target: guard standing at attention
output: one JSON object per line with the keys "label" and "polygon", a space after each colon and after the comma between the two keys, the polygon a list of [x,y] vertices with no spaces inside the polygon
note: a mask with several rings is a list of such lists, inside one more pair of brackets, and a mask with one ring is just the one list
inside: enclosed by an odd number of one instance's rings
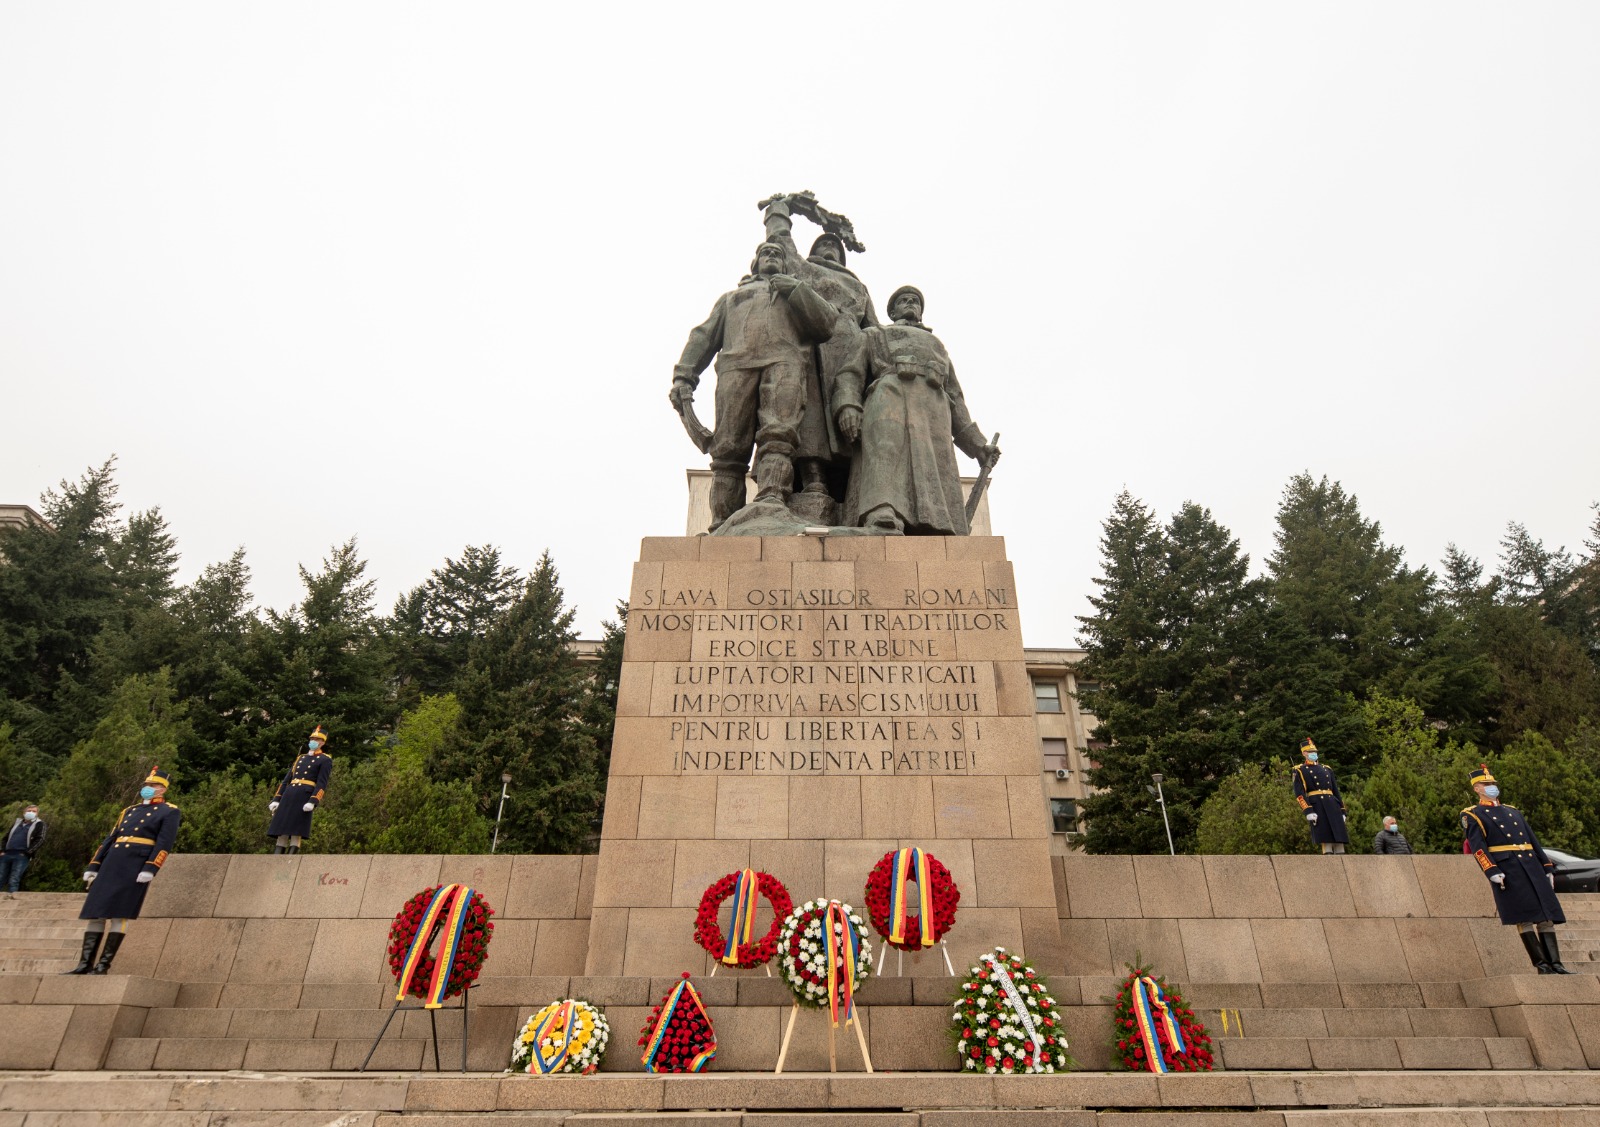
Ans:
{"label": "guard standing at attention", "polygon": [[1462,811],[1461,819],[1468,847],[1494,888],[1494,900],[1503,925],[1515,925],[1527,952],[1538,974],[1570,974],[1562,964],[1554,926],[1566,920],[1554,890],[1553,866],[1521,812],[1499,802],[1500,788],[1485,764],[1469,777],[1479,803]]}
{"label": "guard standing at attention", "polygon": [[[148,886],[171,853],[180,824],[180,811],[164,799],[170,780],[169,773],[153,766],[140,791],[141,803],[124,808],[82,876],[89,889],[79,918],[90,922],[84,936],[80,964],[65,974],[106,974],[125,935],[127,921],[139,916]],[[91,965],[103,933],[105,942],[98,961]]]}
{"label": "guard standing at attention", "polygon": [[320,723],[308,738],[307,750],[300,754],[282,780],[268,809],[273,813],[266,835],[276,838],[273,854],[298,853],[303,840],[310,834],[313,813],[324,798],[331,774],[331,758],[321,750],[328,739]]}
{"label": "guard standing at attention", "polygon": [[1300,748],[1304,762],[1293,769],[1293,795],[1309,824],[1312,841],[1320,845],[1323,854],[1343,854],[1349,841],[1345,818],[1345,809],[1333,771],[1320,763],[1317,748],[1310,737],[1305,737]]}

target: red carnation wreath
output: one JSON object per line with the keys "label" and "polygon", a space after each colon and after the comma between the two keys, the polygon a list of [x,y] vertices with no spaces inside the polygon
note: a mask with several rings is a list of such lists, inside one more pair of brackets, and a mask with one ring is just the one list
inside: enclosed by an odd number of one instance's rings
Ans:
{"label": "red carnation wreath", "polygon": [[[447,999],[458,995],[475,983],[486,960],[493,925],[489,918],[495,913],[482,894],[474,890],[467,911],[456,959],[443,997]],[[441,885],[437,885],[417,893],[405,903],[392,922],[388,940],[387,956],[390,967],[398,982],[409,949],[431,900]],[[424,951],[408,992],[417,997],[425,997],[436,963],[436,954],[431,950]],[[434,936],[428,936],[428,943],[431,949]]]}
{"label": "red carnation wreath", "polygon": [[1176,1047],[1168,1042],[1165,1031],[1158,1026],[1155,1033],[1163,1064],[1171,1071],[1210,1071],[1214,1069],[1213,1044],[1203,1024],[1198,1021],[1177,990],[1168,984],[1164,976],[1156,975],[1145,965],[1130,964],[1118,990],[1113,1015],[1113,1062],[1130,1071],[1156,1071],[1148,1057],[1145,1043],[1140,1033],[1134,1005],[1135,984],[1140,978],[1153,977],[1179,1028],[1186,1051],[1177,1053]]}
{"label": "red carnation wreath", "polygon": [[[749,945],[742,944],[736,949],[737,967],[751,969],[769,962],[777,952],[778,935],[783,921],[793,909],[792,899],[785,886],[776,878],[766,872],[757,872],[758,895],[771,902],[775,918],[764,937]],[[718,922],[718,913],[722,904],[735,890],[740,873],[729,873],[705,890],[700,901],[695,924],[695,939],[700,946],[720,961],[726,949],[727,941]]]}
{"label": "red carnation wreath", "polygon": [[[890,940],[892,908],[890,890],[897,851],[889,851],[877,864],[867,879],[864,898],[872,926],[888,945],[904,951],[917,952],[924,950],[921,939],[923,921],[918,917],[907,917],[904,942]],[[940,942],[953,925],[961,894],[949,870],[929,853],[927,857],[933,916],[931,932],[934,943]],[[908,908],[915,906],[916,900],[908,900]]]}

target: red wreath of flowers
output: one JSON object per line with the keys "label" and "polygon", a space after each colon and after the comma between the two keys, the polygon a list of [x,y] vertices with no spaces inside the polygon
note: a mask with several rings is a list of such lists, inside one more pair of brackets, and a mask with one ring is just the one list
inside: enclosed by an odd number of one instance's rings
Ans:
{"label": "red wreath of flowers", "polygon": [[[906,951],[922,951],[921,930],[923,920],[908,916],[905,942],[890,941],[891,917],[890,885],[897,851],[889,851],[877,864],[867,879],[864,898],[872,925],[887,945]],[[930,854],[927,858],[930,879],[933,917],[931,933],[935,943],[943,938],[954,924],[960,893],[947,868]]]}
{"label": "red wreath of flowers", "polygon": [[[1210,1071],[1214,1069],[1213,1044],[1203,1024],[1197,1020],[1176,989],[1169,985],[1163,976],[1154,976],[1177,1021],[1188,1051],[1184,1053],[1174,1052],[1158,1028],[1157,1035],[1167,1066],[1174,1071]],[[1133,990],[1135,979],[1153,975],[1147,966],[1130,964],[1119,989],[1112,1017],[1115,1057],[1122,1068],[1133,1071],[1145,1071],[1150,1069],[1143,1040],[1139,1033],[1133,1007]]]}
{"label": "red wreath of flowers", "polygon": [[[738,968],[749,969],[765,964],[776,955],[778,936],[782,922],[793,909],[792,899],[784,885],[776,878],[766,872],[757,872],[758,893],[772,904],[774,919],[766,935],[754,943],[737,947]],[[695,939],[700,946],[720,961],[726,949],[726,939],[718,924],[718,912],[722,904],[734,892],[740,873],[729,873],[705,890],[700,901],[695,924]]]}
{"label": "red wreath of flowers", "polygon": [[[476,981],[486,960],[493,926],[489,919],[495,912],[482,895],[474,889],[468,908],[457,955],[443,998],[456,997]],[[429,904],[440,884],[418,893],[408,900],[395,917],[389,932],[387,956],[390,967],[398,982],[409,949]],[[423,954],[408,993],[425,998],[436,963],[435,953],[430,949]],[[434,936],[427,938],[431,947]]]}

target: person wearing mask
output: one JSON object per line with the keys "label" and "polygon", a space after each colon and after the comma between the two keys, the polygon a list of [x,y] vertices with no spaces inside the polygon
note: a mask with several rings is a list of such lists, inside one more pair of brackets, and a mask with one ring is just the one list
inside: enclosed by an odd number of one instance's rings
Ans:
{"label": "person wearing mask", "polygon": [[1400,833],[1398,823],[1393,816],[1385,816],[1382,821],[1382,828],[1374,838],[1373,853],[1378,854],[1410,855],[1414,852],[1405,837]]}
{"label": "person wearing mask", "polygon": [[282,780],[268,808],[272,815],[266,834],[275,839],[273,854],[297,854],[305,837],[310,835],[313,812],[324,798],[331,775],[331,758],[322,751],[328,737],[319,723],[308,738],[306,750],[299,755]]}
{"label": "person wearing mask", "polygon": [[15,821],[6,836],[0,860],[0,884],[6,888],[6,898],[16,900],[22,878],[46,836],[47,826],[39,817],[37,805],[29,804]]}
{"label": "person wearing mask", "polygon": [[1333,771],[1320,763],[1317,748],[1310,737],[1305,737],[1300,748],[1304,762],[1292,770],[1293,797],[1308,821],[1312,842],[1320,845],[1322,854],[1344,854],[1349,841],[1345,818],[1345,808]]}
{"label": "person wearing mask", "polygon": [[[89,890],[78,918],[88,921],[79,965],[65,975],[106,975],[125,936],[127,920],[138,918],[149,885],[170,855],[180,826],[180,810],[164,800],[171,774],[153,766],[140,791],[140,803],[124,808],[82,875]],[[105,942],[98,961],[93,961],[103,934]]]}
{"label": "person wearing mask", "polygon": [[1553,866],[1521,812],[1500,802],[1500,789],[1485,763],[1469,777],[1473,791],[1479,796],[1477,804],[1462,811],[1461,819],[1469,849],[1493,887],[1495,904],[1503,925],[1514,926],[1538,974],[1572,974],[1562,963],[1554,927],[1566,919],[1554,891]]}

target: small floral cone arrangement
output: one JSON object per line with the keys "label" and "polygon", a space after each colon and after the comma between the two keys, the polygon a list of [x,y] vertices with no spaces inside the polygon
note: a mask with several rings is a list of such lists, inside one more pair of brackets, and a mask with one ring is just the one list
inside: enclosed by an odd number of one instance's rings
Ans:
{"label": "small floral cone arrangement", "polygon": [[654,1073],[702,1072],[718,1052],[712,1024],[701,999],[691,982],[689,973],[684,972],[681,980],[661,999],[642,1031],[638,1044],[644,1051],[641,1059],[647,1071]]}
{"label": "small floral cone arrangement", "polygon": [[591,1003],[571,998],[552,1002],[534,1014],[520,1030],[513,1044],[510,1070],[535,1075],[551,1075],[563,1073],[589,1074],[597,1071],[603,1061],[609,1037],[609,1024],[602,1011]]}
{"label": "small floral cone arrangement", "polygon": [[1113,1014],[1113,1057],[1127,1070],[1161,1073],[1189,1071],[1209,1071],[1213,1069],[1212,1043],[1202,1024],[1196,1020],[1177,991],[1161,976],[1154,976],[1147,966],[1131,966],[1119,989]]}
{"label": "small floral cone arrangement", "polygon": [[954,1039],[963,1070],[991,1074],[1054,1073],[1073,1066],[1056,1000],[1050,995],[1047,984],[1030,963],[999,946],[981,957],[963,983],[953,1006]]}

